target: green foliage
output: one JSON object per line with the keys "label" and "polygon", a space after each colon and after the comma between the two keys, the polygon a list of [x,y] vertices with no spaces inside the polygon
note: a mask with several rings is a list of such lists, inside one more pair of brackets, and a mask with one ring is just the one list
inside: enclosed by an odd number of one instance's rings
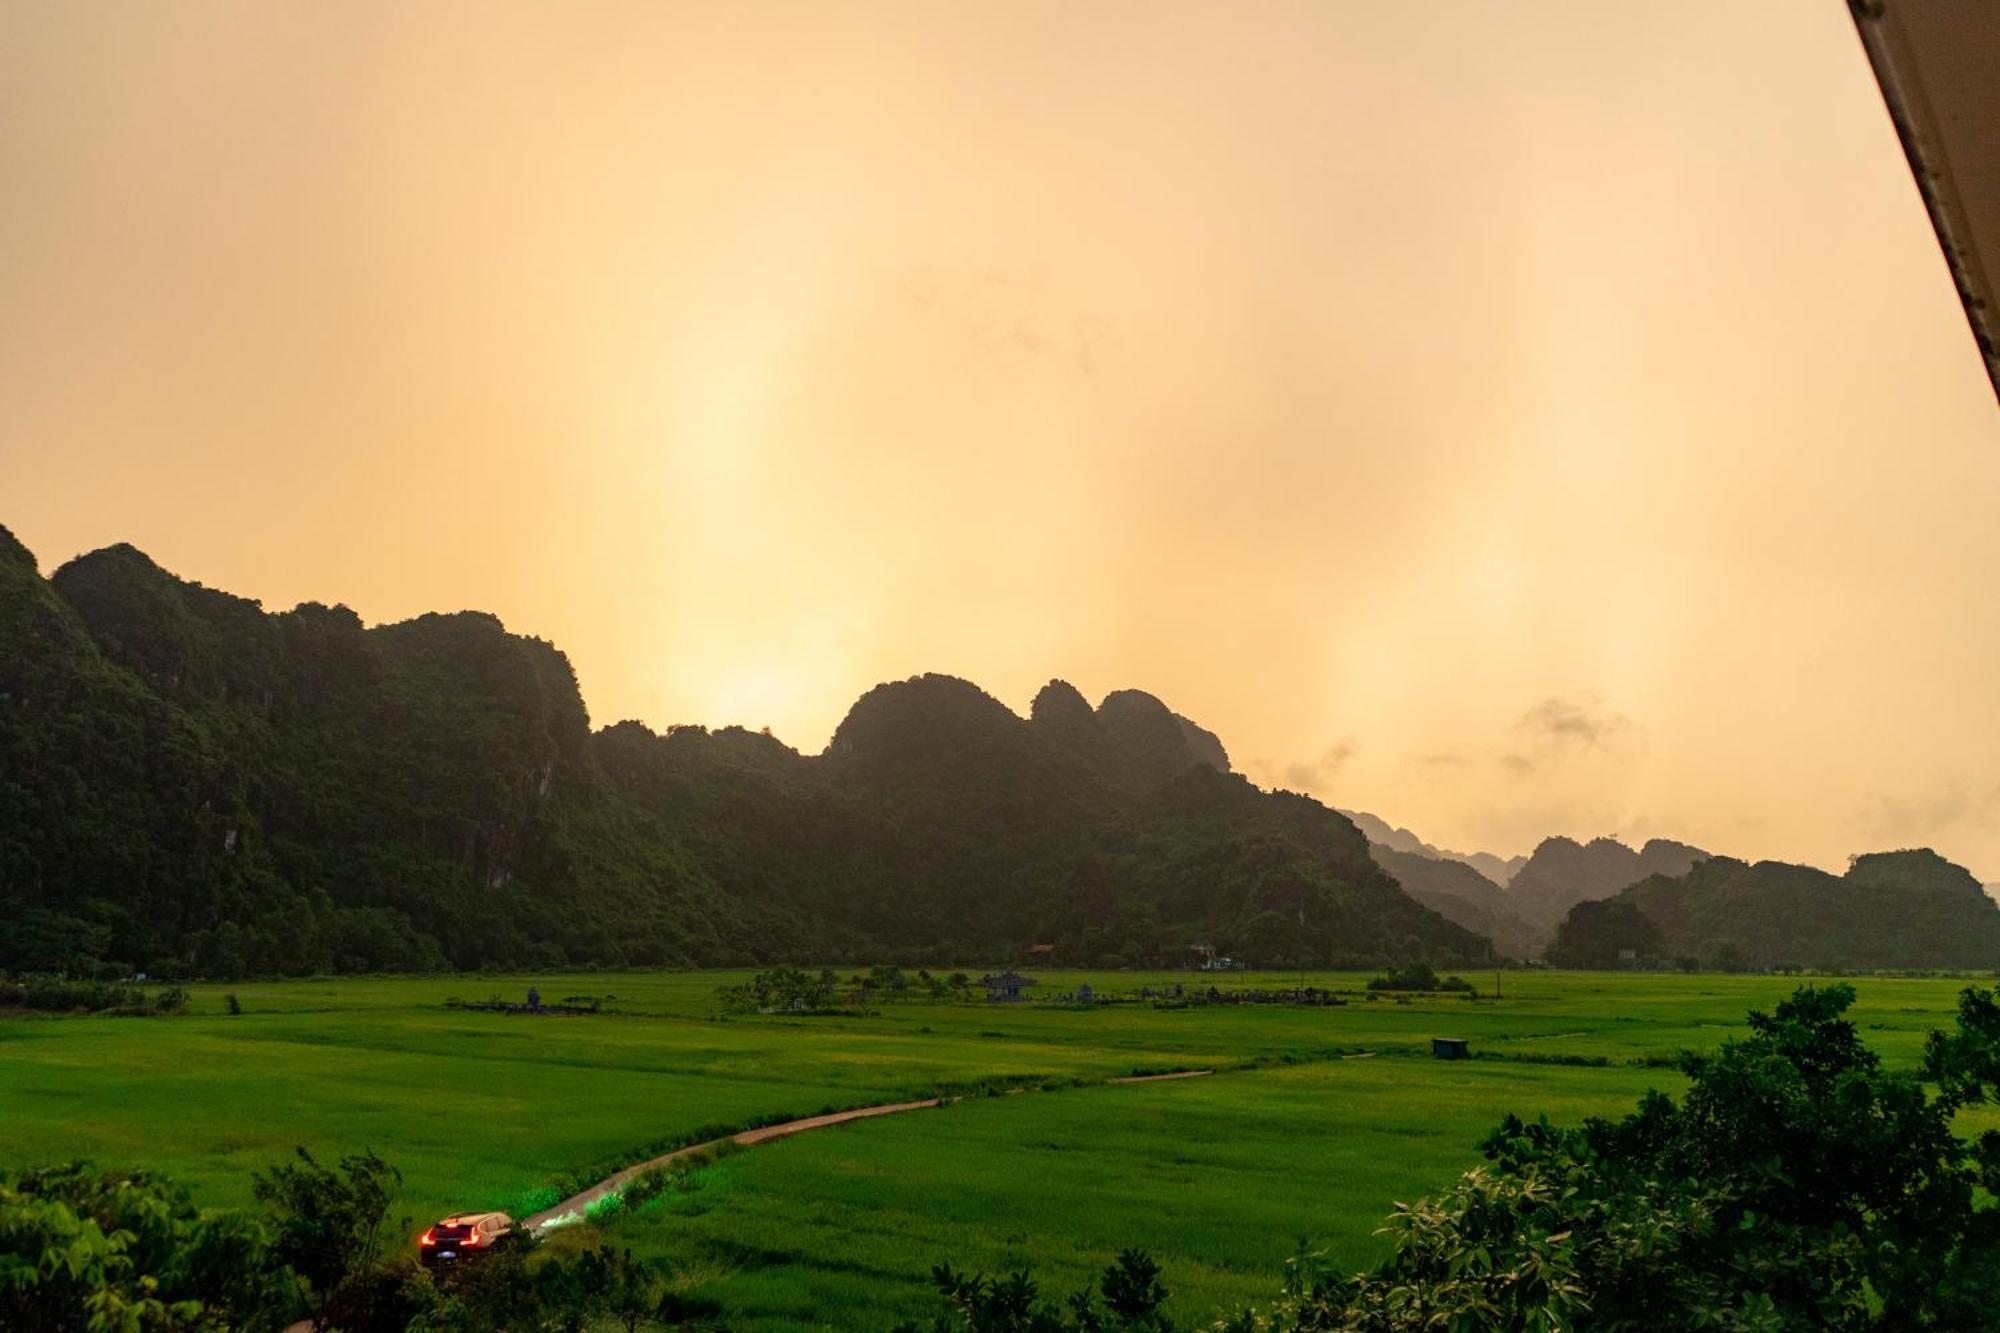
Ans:
{"label": "green foliage", "polygon": [[601,1275],[595,1284],[601,1293],[600,1308],[604,1315],[629,1333],[661,1321],[661,1313],[669,1295],[665,1271],[660,1264],[636,1259],[629,1248],[607,1249],[594,1253]]}
{"label": "green foliage", "polygon": [[572,1252],[551,1252],[518,1229],[501,1237],[483,1257],[439,1272],[435,1287],[427,1287],[403,1326],[410,1333],[484,1333],[501,1328],[516,1333],[585,1333],[608,1324],[634,1333],[641,1329],[680,1324],[698,1310],[674,1292],[665,1266],[634,1256],[630,1249],[590,1248]]}
{"label": "green foliage", "polygon": [[199,1214],[184,1191],[142,1173],[133,1175],[93,1172],[80,1164],[25,1172],[0,1184],[0,1327],[15,1333],[224,1333],[253,1333],[278,1327],[290,1304],[289,1284],[267,1264],[266,1235],[256,1223],[238,1214]]}
{"label": "green foliage", "polygon": [[1578,903],[1564,919],[1546,953],[1546,960],[1557,967],[1601,969],[1657,963],[1667,946],[1656,926],[1631,902],[1623,897]]}
{"label": "green foliage", "polygon": [[1159,1311],[1169,1293],[1159,1281],[1159,1267],[1145,1252],[1127,1249],[1101,1274],[1095,1291],[1087,1287],[1073,1294],[1060,1309],[1042,1302],[1038,1286],[1026,1271],[1017,1271],[1002,1279],[956,1272],[947,1264],[933,1269],[933,1282],[946,1307],[931,1326],[933,1333],[1103,1333],[1108,1330],[1129,1330],[1133,1333],[1171,1333],[1172,1325]]}
{"label": "green foliage", "polygon": [[1989,1326],[2000,1293],[2000,1215],[1973,1188],[1986,1183],[1989,1134],[1975,1154],[1952,1130],[1953,1113],[1983,1093],[1987,1076],[2000,1065],[2000,1025],[1990,996],[1967,992],[1954,1034],[1933,1036],[1928,1065],[1943,1094],[1931,1099],[1915,1076],[1887,1072],[1845,1018],[1853,990],[1801,988],[1772,1014],[1751,1014],[1751,1037],[1685,1063],[1692,1085],[1681,1104],[1654,1092],[1625,1120],[1562,1130],[1509,1118],[1486,1144],[1492,1167],[1474,1172],[1441,1198],[1402,1209],[1390,1220],[1397,1253],[1381,1270],[1355,1278],[1296,1277],[1279,1307],[1239,1324],[1244,1329],[1592,1328],[1609,1330],[1672,1327],[1754,1330],[1953,1330]]}
{"label": "green foliage", "polygon": [[342,1157],[337,1170],[323,1166],[302,1146],[293,1161],[255,1174],[252,1194],[272,1216],[272,1256],[299,1276],[317,1328],[361,1329],[381,1326],[408,1312],[404,1276],[385,1264],[389,1248],[410,1225],[406,1217],[397,1228],[390,1225],[390,1212],[401,1181],[401,1173],[371,1152]]}
{"label": "green foliage", "polygon": [[1372,992],[1416,992],[1425,993],[1441,992],[1477,995],[1476,988],[1458,976],[1440,978],[1429,962],[1417,960],[1389,970],[1384,974],[1370,979],[1366,988]]}
{"label": "green foliage", "polygon": [[717,988],[716,995],[723,1008],[736,1012],[780,1011],[785,1012],[815,1012],[829,1008],[834,1002],[836,991],[835,979],[830,969],[823,969],[815,976],[795,967],[783,966],[758,972],[747,984]]}
{"label": "green foliage", "polygon": [[568,1254],[540,1253],[523,1230],[509,1232],[481,1259],[444,1271],[436,1285],[405,1256],[385,1253],[385,1222],[399,1174],[372,1154],[345,1157],[336,1173],[301,1153],[298,1162],[259,1175],[256,1188],[269,1224],[235,1212],[197,1213],[184,1191],[148,1176],[95,1173],[79,1165],[27,1172],[0,1185],[0,1327],[11,1333],[268,1333],[288,1324],[303,1306],[314,1329],[354,1333],[483,1333],[503,1329],[550,1333],[585,1333],[605,1320],[632,1333],[703,1309],[671,1290],[666,1268],[622,1250],[595,1248]]}

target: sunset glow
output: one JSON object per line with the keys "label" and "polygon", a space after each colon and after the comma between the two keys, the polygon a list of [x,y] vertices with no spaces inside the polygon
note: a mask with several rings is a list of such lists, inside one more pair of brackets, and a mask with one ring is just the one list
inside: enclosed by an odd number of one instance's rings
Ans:
{"label": "sunset glow", "polygon": [[177,574],[282,606],[344,601],[371,622],[475,606],[568,652],[595,722],[747,724],[813,752],[869,685],[930,670],[966,676],[1021,712],[1045,680],[1148,690],[1216,732],[1251,778],[1381,814],[1444,846],[1516,854],[1548,834],[1670,836],[1736,855],[1842,865],[1850,852],[1920,844],[2000,880],[2000,416],[1851,22],[1830,0],[1734,7],[1577,3],[1157,5],[1082,5],[11,4],[0,11],[0,517],[50,568],[87,549],[130,540]]}

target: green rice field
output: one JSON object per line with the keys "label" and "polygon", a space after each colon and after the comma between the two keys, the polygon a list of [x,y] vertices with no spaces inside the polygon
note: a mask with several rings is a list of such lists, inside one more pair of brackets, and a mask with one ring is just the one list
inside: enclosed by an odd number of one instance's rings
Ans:
{"label": "green rice field", "polygon": [[[741,1329],[880,1328],[935,1312],[927,1275],[936,1261],[993,1272],[1029,1264],[1052,1293],[1083,1285],[1124,1246],[1146,1247],[1163,1265],[1173,1317],[1184,1326],[1270,1296],[1302,1242],[1343,1266],[1366,1266],[1385,1252],[1375,1229],[1394,1203],[1436,1189],[1479,1161],[1478,1141],[1507,1112],[1566,1121],[1625,1111],[1650,1086],[1676,1091],[1683,1079],[1663,1062],[1680,1049],[1711,1049],[1802,982],[1797,978],[1531,972],[1506,974],[1503,996],[1366,999],[1361,975],[1309,976],[1351,1001],[1335,1008],[903,1000],[840,1016],[725,1015],[714,993],[745,975],[709,972],[322,980],[198,987],[184,1016],[141,1019],[0,1014],[0,1167],[74,1159],[154,1168],[189,1184],[204,1204],[247,1205],[251,1172],[305,1146],[324,1158],[370,1148],[401,1168],[412,1229],[454,1210],[499,1207],[521,1215],[626,1163],[761,1122],[943,1093],[945,1106],[844,1125],[717,1157],[650,1202],[572,1228],[671,1261],[683,1293],[720,1306],[720,1322]],[[1962,980],[1860,979],[1853,1021],[1892,1064],[1914,1064],[1928,1029],[1947,1024]],[[520,998],[532,982],[548,1003],[582,995],[615,997],[601,1015],[538,1017],[448,1009],[446,999]],[[1104,996],[1197,981],[1189,974],[1041,972],[1040,996],[1088,981]],[[1114,1085],[1115,1076],[1212,1068],[1209,1078]],[[1431,1059],[1432,1036],[1467,1038],[1473,1060]],[[1236,974],[1225,988],[1292,986],[1296,975]]]}

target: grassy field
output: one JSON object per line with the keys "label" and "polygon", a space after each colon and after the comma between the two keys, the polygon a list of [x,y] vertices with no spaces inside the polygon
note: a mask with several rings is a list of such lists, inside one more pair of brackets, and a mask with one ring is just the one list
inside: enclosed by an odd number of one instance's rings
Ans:
{"label": "grassy field", "polygon": [[[1799,983],[1793,978],[1537,973],[1507,975],[1502,999],[1361,1000],[1362,976],[1312,976],[1311,984],[1357,992],[1344,1008],[991,1005],[907,1000],[851,1017],[724,1016],[713,996],[738,973],[614,975],[308,981],[235,986],[243,1013],[227,1014],[224,987],[199,987],[187,1015],[156,1019],[0,1017],[0,1166],[70,1159],[151,1166],[189,1183],[207,1204],[247,1204],[250,1173],[303,1144],[324,1157],[371,1147],[404,1171],[404,1206],[418,1224],[459,1208],[504,1207],[517,1214],[650,1152],[754,1123],[941,1092],[973,1094],[942,1108],[833,1128],[717,1159],[654,1204],[602,1224],[615,1241],[673,1261],[688,1291],[720,1303],[734,1328],[876,1328],[933,1311],[925,1274],[939,1259],[992,1271],[1031,1263],[1051,1290],[1079,1286],[1127,1244],[1160,1258],[1182,1322],[1268,1295],[1301,1240],[1354,1267],[1381,1255],[1374,1229],[1394,1201],[1432,1190],[1478,1160],[1477,1141],[1507,1111],[1568,1121],[1625,1110],[1646,1087],[1679,1088],[1679,1074],[1646,1062],[1716,1045]],[[1946,1023],[1961,981],[1862,979],[1854,1019],[1890,1062],[1914,1063],[1927,1030]],[[613,1013],[535,1018],[447,1009],[446,998],[519,997],[533,981],[545,998],[615,995]],[[1089,981],[1103,994],[1191,980],[1169,975],[1042,973],[1044,995]],[[1105,1086],[1114,1076],[1195,1067],[1219,1072],[1187,1081]],[[1450,1064],[1427,1056],[1432,1035],[1467,1037],[1478,1059]],[[1224,985],[1288,986],[1297,979],[1258,973]]]}

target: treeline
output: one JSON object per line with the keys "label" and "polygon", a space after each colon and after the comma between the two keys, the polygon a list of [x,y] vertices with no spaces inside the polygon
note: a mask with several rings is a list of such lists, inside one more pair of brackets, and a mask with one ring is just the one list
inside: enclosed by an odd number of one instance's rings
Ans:
{"label": "treeline", "polygon": [[1102,966],[1185,963],[1197,944],[1261,965],[1371,967],[1425,957],[1443,966],[1486,962],[1489,943],[1413,901],[1370,860],[1365,841],[1345,818],[1304,797],[1261,792],[1231,772],[1219,741],[1148,695],[1121,690],[1096,707],[1055,681],[1023,719],[968,683],[936,675],[879,687],[857,702],[824,755],[810,757],[744,729],[590,727],[569,663],[551,644],[510,634],[492,616],[462,612],[367,629],[347,608],[308,603],[283,613],[172,576],[130,546],[93,552],[42,578],[31,555],[0,528],[0,970],[165,977],[582,966],[758,964],[789,960],[992,963],[1047,942],[1068,962]]}
{"label": "treeline", "polygon": [[170,986],[149,994],[144,988],[97,979],[42,975],[32,975],[16,979],[0,978],[0,1010],[15,1008],[56,1013],[101,1013],[120,1016],[147,1016],[178,1013],[185,1009],[188,993],[178,986]]}

